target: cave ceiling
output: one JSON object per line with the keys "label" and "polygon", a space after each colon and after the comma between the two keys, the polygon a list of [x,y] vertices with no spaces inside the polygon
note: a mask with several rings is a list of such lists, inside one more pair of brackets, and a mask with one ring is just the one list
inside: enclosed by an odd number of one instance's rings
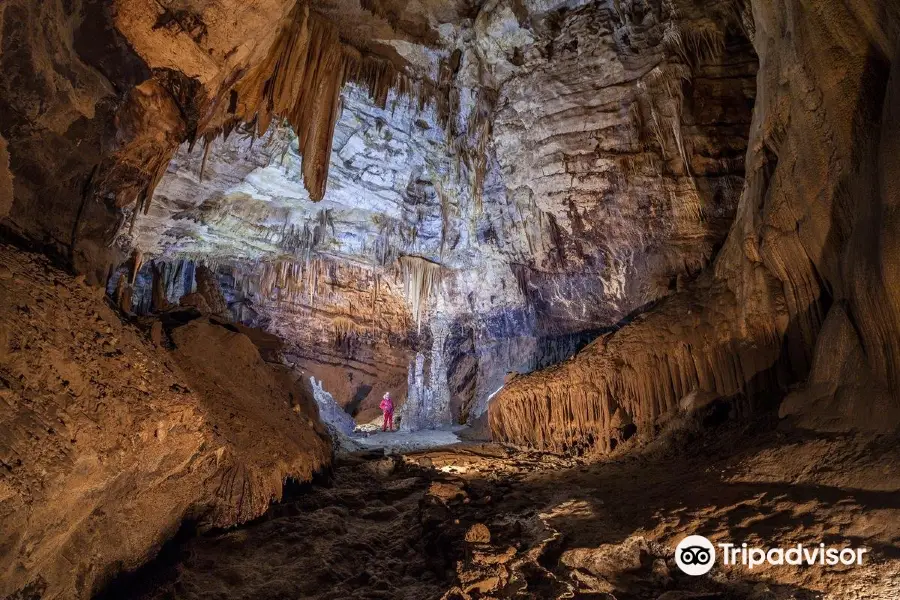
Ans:
{"label": "cave ceiling", "polygon": [[[338,27],[341,42],[397,65],[383,108],[364,83],[350,81],[341,91],[324,196],[314,203],[304,185],[301,143],[288,124],[275,122],[266,133],[245,124],[224,135],[181,145],[156,187],[148,210],[121,232],[119,244],[140,248],[146,255],[252,261],[306,260],[314,254],[385,267],[400,255],[417,255],[455,270],[493,263],[514,286],[506,295],[533,294],[536,304],[551,307],[555,298],[567,301],[571,329],[608,325],[667,290],[678,277],[690,277],[706,264],[728,225],[741,184],[743,151],[753,96],[754,56],[738,28],[714,10],[668,12],[665,3],[628,3],[620,15],[612,5],[567,6],[534,2],[446,3],[330,2],[314,4],[314,11]],[[678,30],[699,55],[694,65],[669,38]],[[731,44],[729,61],[718,60],[726,43]],[[421,89],[404,89],[403,76]]]}

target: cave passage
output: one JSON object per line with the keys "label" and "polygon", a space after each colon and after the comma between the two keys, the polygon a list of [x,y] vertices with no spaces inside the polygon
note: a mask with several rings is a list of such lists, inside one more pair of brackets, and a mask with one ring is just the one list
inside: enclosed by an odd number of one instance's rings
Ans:
{"label": "cave passage", "polygon": [[322,599],[883,600],[900,597],[900,59],[900,10],[895,0],[318,0],[178,0],[4,0],[0,5],[0,600]]}

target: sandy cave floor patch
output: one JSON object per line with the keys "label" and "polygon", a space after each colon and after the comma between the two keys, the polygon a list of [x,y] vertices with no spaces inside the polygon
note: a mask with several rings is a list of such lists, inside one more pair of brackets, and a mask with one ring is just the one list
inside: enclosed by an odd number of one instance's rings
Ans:
{"label": "sandy cave floor patch", "polygon": [[[605,600],[725,600],[900,599],[900,448],[895,439],[834,436],[825,438],[766,431],[746,436],[735,430],[714,441],[696,441],[689,450],[665,455],[624,455],[593,465],[546,454],[514,451],[494,445],[464,445],[391,456],[372,451],[339,458],[330,480],[306,487],[251,526],[196,537],[165,552],[163,558],[130,578],[123,578],[111,597],[127,599],[340,599],[593,598]],[[672,549],[684,535],[698,532],[717,542],[727,540],[768,546],[815,543],[862,545],[871,549],[862,567],[770,567],[752,572],[718,565],[705,577],[688,577],[675,568]]]}

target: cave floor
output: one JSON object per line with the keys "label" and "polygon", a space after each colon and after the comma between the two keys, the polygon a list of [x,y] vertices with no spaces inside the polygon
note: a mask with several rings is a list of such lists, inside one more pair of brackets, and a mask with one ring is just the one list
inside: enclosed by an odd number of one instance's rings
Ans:
{"label": "cave floor", "polygon": [[[900,599],[900,448],[894,439],[835,435],[824,437],[755,426],[737,428],[656,451],[624,452],[598,463],[488,445],[464,445],[391,456],[372,451],[339,458],[328,480],[303,487],[257,522],[229,531],[204,534],[167,549],[156,562],[117,583],[106,597],[144,599],[286,599],[573,598],[678,600],[695,599]],[[869,547],[862,566],[758,567],[754,570],[717,564],[707,576],[689,577],[675,568],[672,550],[684,534],[704,534],[715,543],[728,541],[765,547],[825,544]]]}
{"label": "cave floor", "polygon": [[396,431],[384,432],[379,429],[364,432],[356,433],[351,437],[352,441],[367,449],[383,448],[387,454],[406,453],[457,444],[460,440],[456,433],[465,428],[461,426],[454,426],[441,429],[410,431]]}

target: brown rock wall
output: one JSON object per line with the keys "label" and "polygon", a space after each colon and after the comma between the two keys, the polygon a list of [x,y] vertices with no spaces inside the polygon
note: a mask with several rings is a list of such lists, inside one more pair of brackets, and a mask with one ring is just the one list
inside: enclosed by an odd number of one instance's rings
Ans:
{"label": "brown rock wall", "polygon": [[[754,43],[760,58],[757,99],[747,159],[747,181],[730,235],[713,268],[688,289],[618,331],[595,342],[573,360],[548,371],[516,379],[499,396],[491,411],[491,426],[496,439],[562,450],[573,444],[607,450],[612,410],[621,405],[634,416],[639,429],[651,427],[659,415],[674,411],[680,396],[695,389],[727,396],[738,394],[778,400],[789,383],[805,380],[822,321],[834,298],[849,300],[849,316],[867,352],[868,389],[887,391],[897,406],[895,343],[898,337],[894,274],[898,259],[883,227],[892,227],[895,200],[884,179],[895,173],[892,130],[896,117],[891,101],[896,84],[895,49],[900,14],[889,3],[865,2],[852,6],[829,4],[827,8],[797,0],[785,3],[753,2]],[[890,430],[900,423],[886,414],[881,428]],[[858,394],[853,401],[863,403],[869,400]],[[873,13],[884,17],[874,26]]]}
{"label": "brown rock wall", "polygon": [[[731,224],[743,184],[745,152],[755,93],[756,56],[742,28],[715,3],[621,3],[619,12],[602,2],[551,15],[535,27],[539,39],[526,55],[522,71],[503,85],[494,127],[497,157],[509,197],[526,213],[525,288],[541,319],[567,332],[612,325],[636,309],[665,296],[696,276],[717,252]],[[692,38],[707,30],[716,40],[698,50],[691,45]],[[517,223],[509,223],[505,239],[522,242]]]}
{"label": "brown rock wall", "polygon": [[149,559],[186,518],[209,526],[224,527],[260,516],[281,495],[284,479],[307,480],[330,461],[330,446],[314,405],[309,404],[283,368],[264,364],[252,342],[245,336],[199,320],[170,332],[178,348],[173,353],[153,346],[135,326],[123,323],[102,297],[102,292],[51,267],[46,259],[0,247],[0,523],[0,597],[23,591],[45,598],[88,598],[118,571],[133,569]]}

